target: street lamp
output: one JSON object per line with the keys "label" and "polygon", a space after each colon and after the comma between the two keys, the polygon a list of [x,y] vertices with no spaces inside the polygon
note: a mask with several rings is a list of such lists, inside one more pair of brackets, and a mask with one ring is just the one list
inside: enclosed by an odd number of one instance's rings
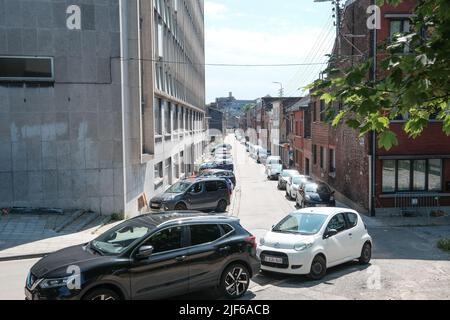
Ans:
{"label": "street lamp", "polygon": [[283,84],[280,82],[273,82],[274,84],[278,84],[280,85],[279,96],[279,97],[283,97],[284,95],[284,91]]}

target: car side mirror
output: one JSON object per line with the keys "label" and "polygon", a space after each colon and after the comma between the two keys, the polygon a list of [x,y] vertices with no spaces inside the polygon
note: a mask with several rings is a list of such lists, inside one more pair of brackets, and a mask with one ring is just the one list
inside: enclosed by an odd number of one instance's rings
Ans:
{"label": "car side mirror", "polygon": [[334,229],[329,229],[331,230],[326,231],[324,235],[324,239],[327,239],[332,237],[338,234],[338,231]]}
{"label": "car side mirror", "polygon": [[137,259],[142,260],[148,258],[153,254],[154,248],[153,246],[143,246],[141,247],[140,247],[136,256]]}

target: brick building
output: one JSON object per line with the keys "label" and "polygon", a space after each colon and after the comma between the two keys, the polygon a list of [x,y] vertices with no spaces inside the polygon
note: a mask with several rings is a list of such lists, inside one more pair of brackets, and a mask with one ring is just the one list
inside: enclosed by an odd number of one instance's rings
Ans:
{"label": "brick building", "polygon": [[[361,138],[357,132],[344,125],[333,127],[326,123],[322,112],[326,106],[316,98],[312,98],[311,103],[312,138],[311,143],[312,162],[311,175],[318,179],[326,182],[337,191],[339,198],[357,209],[375,214],[398,213],[405,211],[429,212],[437,207],[444,209],[450,205],[450,138],[442,132],[442,123],[432,120],[420,137],[414,140],[408,137],[403,131],[404,120],[394,121],[391,125],[391,130],[398,134],[399,145],[388,151],[377,148],[376,134],[369,134]],[[374,43],[381,44],[395,33],[408,31],[411,14],[416,1],[407,0],[397,7],[385,5],[381,9],[381,30],[368,30],[366,24],[368,16],[365,11],[373,2],[369,0],[349,1],[343,10],[340,31],[341,36],[334,48],[331,62],[336,67],[341,69],[376,56],[378,60],[383,58],[383,54],[378,52]],[[377,69],[376,76],[382,76]],[[336,104],[335,108],[340,108],[341,104]]]}

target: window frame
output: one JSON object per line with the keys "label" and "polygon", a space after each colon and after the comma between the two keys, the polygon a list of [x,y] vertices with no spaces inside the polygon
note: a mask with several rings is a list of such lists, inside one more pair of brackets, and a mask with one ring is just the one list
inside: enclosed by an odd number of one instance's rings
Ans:
{"label": "window frame", "polygon": [[[408,193],[442,193],[444,190],[444,163],[443,159],[435,158],[429,158],[425,159],[383,159],[381,165],[381,186],[383,195],[395,194]],[[441,179],[440,190],[430,190],[429,178],[430,176],[430,160],[439,160],[441,165],[440,168],[441,172],[440,181]],[[384,191],[383,187],[385,178],[383,174],[385,161],[395,161],[394,173],[395,179],[394,187],[394,191]],[[421,190],[415,190],[414,185],[414,173],[415,161],[425,161],[425,189]],[[409,161],[409,186],[408,190],[399,190],[399,161]]]}
{"label": "window frame", "polygon": [[[218,223],[194,223],[188,225],[188,239],[187,237],[188,248],[193,248],[206,245],[210,245],[222,239],[226,236],[224,233],[224,231]],[[193,245],[192,244],[192,236],[191,227],[198,226],[207,226],[210,225],[216,225],[220,233],[220,237],[215,240],[199,244]]]}
{"label": "window frame", "polygon": [[0,55],[0,59],[19,59],[24,60],[28,59],[37,60],[49,60],[50,66],[51,77],[0,77],[0,82],[17,82],[19,83],[34,82],[55,83],[55,72],[54,57],[48,56],[29,56],[7,55]]}
{"label": "window frame", "polygon": [[141,248],[148,241],[154,236],[166,230],[172,229],[175,228],[182,228],[181,239],[180,243],[181,247],[177,249],[161,252],[155,253],[150,256],[150,258],[160,256],[164,254],[167,254],[179,251],[186,250],[189,248],[189,244],[188,240],[189,240],[188,230],[188,226],[184,225],[178,226],[171,225],[173,226],[169,226],[159,229],[157,229],[149,235],[138,244],[136,246],[132,251],[132,252],[129,257],[135,257],[140,247]]}

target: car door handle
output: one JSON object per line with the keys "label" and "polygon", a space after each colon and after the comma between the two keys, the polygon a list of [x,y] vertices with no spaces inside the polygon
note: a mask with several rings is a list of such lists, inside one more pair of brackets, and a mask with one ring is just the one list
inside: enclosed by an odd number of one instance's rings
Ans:
{"label": "car door handle", "polygon": [[176,257],[175,260],[179,262],[182,262],[186,260],[187,256],[178,256],[180,257]]}
{"label": "car door handle", "polygon": [[232,250],[231,249],[231,247],[230,246],[227,246],[219,248],[219,252],[224,252]]}

